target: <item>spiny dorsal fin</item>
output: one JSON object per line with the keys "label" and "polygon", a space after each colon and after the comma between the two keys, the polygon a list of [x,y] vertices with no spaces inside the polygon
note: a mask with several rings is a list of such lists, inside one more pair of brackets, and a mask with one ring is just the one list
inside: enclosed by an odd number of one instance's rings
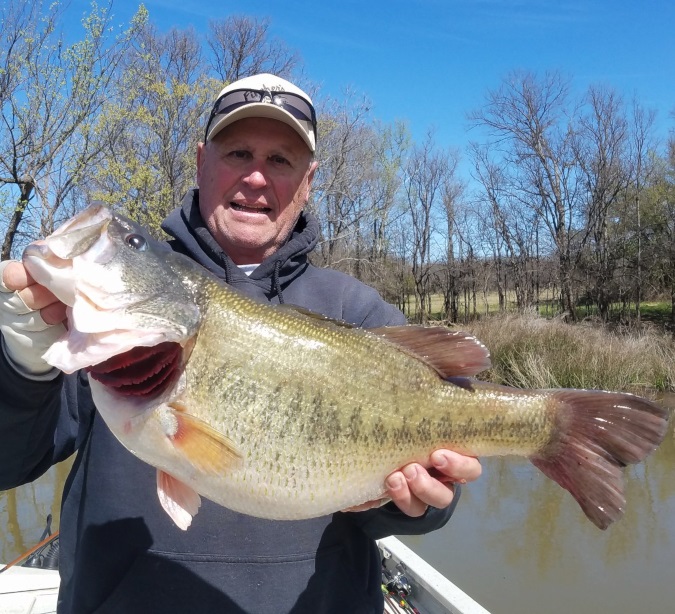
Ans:
{"label": "spiny dorsal fin", "polygon": [[473,376],[490,367],[489,352],[485,346],[473,336],[466,332],[450,330],[444,327],[428,327],[412,325],[375,328],[369,331],[399,346],[405,351],[419,358],[431,366],[444,378],[459,376]]}
{"label": "spiny dorsal fin", "polygon": [[[428,364],[438,372],[441,377],[446,378],[457,376],[471,377],[491,367],[488,350],[481,342],[467,332],[453,331],[445,327],[429,327],[413,325],[379,327],[367,331],[384,338]],[[356,327],[346,322],[328,317],[295,305],[283,304],[274,307],[299,313],[305,316],[340,327],[352,329]]]}
{"label": "spiny dorsal fin", "polygon": [[274,308],[281,311],[287,311],[301,314],[314,320],[331,324],[340,327],[348,328],[352,329],[357,327],[345,321],[332,318],[316,312],[293,304],[284,304],[274,305]]}

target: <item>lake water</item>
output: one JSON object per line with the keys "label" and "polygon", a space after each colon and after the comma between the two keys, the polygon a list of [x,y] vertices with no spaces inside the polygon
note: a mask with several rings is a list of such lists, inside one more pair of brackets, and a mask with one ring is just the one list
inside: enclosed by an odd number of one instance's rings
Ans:
{"label": "lake water", "polygon": [[403,541],[493,614],[673,614],[675,609],[675,436],[672,426],[662,446],[641,465],[628,468],[626,478],[627,509],[624,517],[605,531],[599,530],[587,520],[572,497],[524,460],[484,459],[481,479],[464,489],[462,500],[449,524],[439,532],[423,536],[403,537]]}
{"label": "lake water", "polygon": [[[494,614],[673,614],[675,610],[675,439],[672,429],[664,443],[644,464],[628,469],[626,484],[628,503],[625,517],[606,531],[600,531],[586,519],[571,496],[541,474],[527,462],[510,459],[484,459],[482,479],[466,488],[454,517],[444,529],[429,535],[402,538],[406,543]],[[0,494],[0,561],[9,561],[39,540],[48,514],[53,513],[53,527],[58,528],[59,516],[58,500],[70,465],[65,462],[32,484]]]}

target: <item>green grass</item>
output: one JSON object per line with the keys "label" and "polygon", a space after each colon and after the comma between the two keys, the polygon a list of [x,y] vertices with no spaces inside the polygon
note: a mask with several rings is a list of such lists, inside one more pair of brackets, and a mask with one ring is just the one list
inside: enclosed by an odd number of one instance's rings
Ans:
{"label": "green grass", "polygon": [[[640,312],[642,321],[649,322],[665,328],[670,322],[671,316],[671,303],[664,301],[641,302]],[[479,317],[484,317],[488,315],[499,314],[499,301],[496,291],[488,294],[486,300],[483,296],[477,297],[476,309]],[[559,304],[555,301],[540,300],[539,315],[546,318],[553,318],[560,315]],[[444,319],[442,295],[436,294],[431,296],[431,304],[430,321],[440,321]],[[578,321],[582,321],[587,318],[593,318],[597,316],[597,308],[592,305],[587,307],[577,307],[576,314]],[[507,312],[516,312],[515,294],[509,291],[506,295]],[[610,309],[610,321],[617,319],[620,309],[618,304]],[[413,320],[419,310],[411,301],[410,311],[405,314]],[[464,304],[460,301],[460,320],[464,315]],[[631,314],[635,314],[635,304],[628,304]],[[469,308],[469,317],[473,317],[473,303]]]}
{"label": "green grass", "polygon": [[[499,302],[497,292],[487,294],[487,301],[481,296],[477,297],[476,308],[479,315],[485,315],[499,312]],[[438,294],[431,295],[431,303],[430,320],[441,321],[444,317],[443,309],[444,307],[444,299],[442,295]],[[418,307],[415,305],[413,300],[411,300],[410,311],[405,313],[410,318],[414,318],[418,311]],[[507,293],[507,305],[511,308],[515,309],[515,293],[512,297]],[[463,300],[460,300],[460,315],[464,314],[464,305]],[[469,314],[473,315],[473,302],[469,307]]]}
{"label": "green grass", "polygon": [[658,323],[665,323],[670,321],[671,317],[671,306],[670,302],[661,301],[663,302],[649,302],[641,303],[640,313],[643,320]]}

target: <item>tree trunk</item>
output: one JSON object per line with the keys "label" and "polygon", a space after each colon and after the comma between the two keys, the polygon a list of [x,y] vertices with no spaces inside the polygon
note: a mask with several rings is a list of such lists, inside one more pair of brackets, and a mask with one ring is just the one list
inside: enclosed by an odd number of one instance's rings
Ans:
{"label": "tree trunk", "polygon": [[11,253],[16,233],[20,225],[26,208],[33,191],[34,186],[32,182],[26,182],[20,184],[21,193],[14,211],[8,224],[8,228],[7,233],[3,242],[2,249],[0,253],[0,260],[7,260],[11,258]]}

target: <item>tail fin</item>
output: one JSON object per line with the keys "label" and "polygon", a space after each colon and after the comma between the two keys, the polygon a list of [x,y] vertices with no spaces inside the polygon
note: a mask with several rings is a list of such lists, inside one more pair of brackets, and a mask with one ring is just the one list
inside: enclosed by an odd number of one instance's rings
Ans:
{"label": "tail fin", "polygon": [[660,444],[667,431],[668,412],[646,399],[628,394],[579,390],[562,390],[554,393],[551,400],[555,403],[558,423],[554,439],[543,451],[530,459],[536,467],[571,493],[589,519],[603,530],[623,515],[625,504],[623,469],[627,464],[640,462]]}

